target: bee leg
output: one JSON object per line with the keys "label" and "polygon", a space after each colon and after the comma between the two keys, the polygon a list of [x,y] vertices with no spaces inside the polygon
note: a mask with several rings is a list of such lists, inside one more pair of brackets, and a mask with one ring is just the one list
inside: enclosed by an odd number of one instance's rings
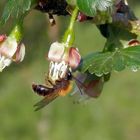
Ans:
{"label": "bee leg", "polygon": [[51,79],[49,79],[49,81],[53,86],[56,85],[56,81],[54,81]]}

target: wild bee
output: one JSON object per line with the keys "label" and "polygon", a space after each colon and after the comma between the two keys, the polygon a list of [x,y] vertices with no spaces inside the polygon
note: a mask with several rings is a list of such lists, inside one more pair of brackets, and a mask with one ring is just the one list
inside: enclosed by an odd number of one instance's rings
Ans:
{"label": "wild bee", "polygon": [[52,44],[49,51],[48,56],[50,62],[48,72],[45,78],[45,85],[32,84],[32,88],[34,92],[41,96],[45,96],[43,97],[45,98],[36,104],[35,105],[36,109],[34,110],[38,110],[47,105],[52,101],[58,97],[67,95],[70,91],[72,88],[72,81],[76,81],[75,82],[78,88],[75,90],[80,91],[81,95],[86,95],[90,97],[95,97],[99,96],[100,93],[102,88],[103,83],[102,78],[98,77],[97,78],[94,74],[86,73],[76,73],[76,69],[80,63],[81,59],[81,57],[77,49],[72,47],[68,51],[64,51],[65,49],[63,45],[63,44],[56,42]]}
{"label": "wild bee", "polygon": [[52,80],[46,78],[46,85],[42,85],[32,84],[32,87],[34,91],[35,92],[39,95],[44,97],[45,98],[36,104],[35,105],[36,109],[35,109],[36,111],[42,108],[47,105],[55,99],[60,96],[64,96],[68,94],[72,89],[72,80],[75,81],[76,85],[81,96],[87,95],[84,97],[90,97],[97,98],[100,94],[102,90],[103,86],[104,83],[103,78],[98,78],[97,76],[89,74],[84,74],[80,73],[76,76],[72,75],[73,74],[69,71],[66,75],[65,78],[58,80],[54,83],[54,81],[50,81]]}
{"label": "wild bee", "polygon": [[35,92],[39,95],[42,96],[46,96],[51,94],[51,95],[56,92],[59,92],[60,95],[64,95],[62,93],[63,90],[67,90],[70,84],[70,80],[72,79],[72,76],[70,72],[69,72],[65,78],[55,81],[55,83],[49,79],[46,80],[46,85],[37,85],[33,83],[32,86],[32,87],[34,91]]}
{"label": "wild bee", "polygon": [[72,88],[72,82],[71,84],[72,76],[72,75],[69,69],[65,64],[66,63],[52,63],[54,62],[50,63],[49,73],[47,75],[45,79],[45,85],[41,85],[33,83],[32,86],[33,91],[39,95],[42,96],[44,96],[44,99],[39,102],[36,105],[35,103],[36,109],[34,110],[38,110],[40,109],[48,104],[56,98],[60,96],[64,96],[68,94]]}

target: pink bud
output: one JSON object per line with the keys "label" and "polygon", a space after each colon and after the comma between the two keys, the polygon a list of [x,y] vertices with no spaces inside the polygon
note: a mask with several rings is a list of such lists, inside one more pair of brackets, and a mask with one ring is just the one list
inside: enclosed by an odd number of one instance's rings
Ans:
{"label": "pink bud", "polygon": [[79,52],[78,49],[77,49],[73,47],[71,47],[69,51],[69,59],[68,63],[69,61],[69,66],[74,69],[75,68],[78,66],[81,60],[81,57]]}
{"label": "pink bud", "polygon": [[135,46],[140,45],[140,41],[136,40],[137,39],[133,39],[129,41],[128,45],[131,47]]}
{"label": "pink bud", "polygon": [[79,22],[83,22],[83,21],[87,20],[87,16],[84,14],[80,12],[79,11],[77,19]]}

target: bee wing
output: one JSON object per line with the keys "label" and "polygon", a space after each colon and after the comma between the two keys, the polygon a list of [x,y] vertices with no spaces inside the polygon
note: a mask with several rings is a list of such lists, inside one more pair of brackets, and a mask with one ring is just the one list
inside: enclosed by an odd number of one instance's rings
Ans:
{"label": "bee wing", "polygon": [[79,90],[81,95],[83,95],[83,93],[82,86],[84,85],[75,79],[76,86],[78,87],[78,91]]}
{"label": "bee wing", "polygon": [[88,82],[86,86],[88,87],[84,89],[85,93],[90,97],[96,98],[99,97],[101,93],[103,88],[104,82],[102,79],[103,78],[100,79],[91,81],[89,84]]}
{"label": "bee wing", "polygon": [[37,111],[41,109],[47,105],[59,96],[58,92],[54,93],[50,95],[47,95],[44,97],[45,98],[35,104],[34,107],[35,107],[35,111]]}
{"label": "bee wing", "polygon": [[94,75],[90,75],[90,77],[88,77],[85,75],[80,73],[78,77],[73,77],[73,79],[74,79],[77,86],[81,94],[84,93],[90,97],[96,98],[100,96],[98,95],[100,95],[103,88],[104,83],[103,78],[93,79],[88,79],[94,77]]}

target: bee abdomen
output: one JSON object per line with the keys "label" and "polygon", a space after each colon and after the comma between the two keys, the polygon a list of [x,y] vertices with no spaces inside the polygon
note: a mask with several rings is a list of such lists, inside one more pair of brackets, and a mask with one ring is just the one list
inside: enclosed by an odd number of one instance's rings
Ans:
{"label": "bee abdomen", "polygon": [[34,92],[35,92],[39,95],[44,96],[48,95],[52,89],[45,87],[47,86],[40,85],[32,84],[32,88]]}

